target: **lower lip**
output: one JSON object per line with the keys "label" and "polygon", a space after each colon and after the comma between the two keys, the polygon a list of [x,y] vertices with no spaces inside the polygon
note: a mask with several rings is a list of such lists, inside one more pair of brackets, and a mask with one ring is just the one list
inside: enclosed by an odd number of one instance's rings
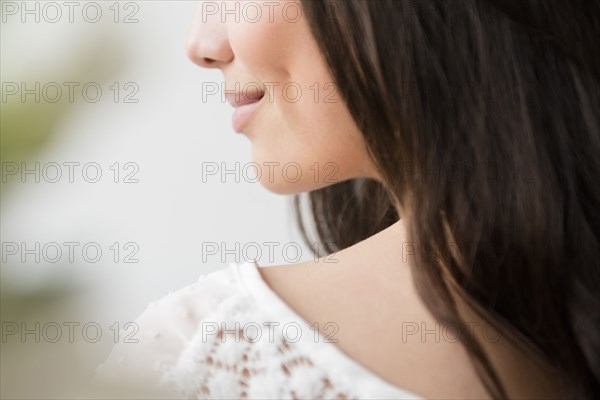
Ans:
{"label": "lower lip", "polygon": [[257,102],[241,106],[235,109],[233,114],[232,121],[233,128],[237,133],[241,133],[247,125],[256,112],[260,105],[262,101],[262,99]]}

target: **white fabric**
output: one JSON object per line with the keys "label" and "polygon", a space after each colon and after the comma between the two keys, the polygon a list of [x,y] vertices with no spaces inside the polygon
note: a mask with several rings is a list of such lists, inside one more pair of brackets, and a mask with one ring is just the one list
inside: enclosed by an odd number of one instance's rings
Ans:
{"label": "white fabric", "polygon": [[[104,384],[103,394],[107,394],[106,383],[120,397],[140,397],[221,398],[300,399],[319,398],[349,399],[353,398],[420,399],[416,395],[392,385],[368,370],[349,357],[301,318],[263,281],[255,263],[243,263],[200,277],[199,281],[150,305],[136,322],[140,329],[136,336],[140,343],[120,343],[116,345],[106,361],[98,370],[96,381]],[[115,385],[117,381],[127,384],[127,393],[134,396],[125,396],[124,386]]]}

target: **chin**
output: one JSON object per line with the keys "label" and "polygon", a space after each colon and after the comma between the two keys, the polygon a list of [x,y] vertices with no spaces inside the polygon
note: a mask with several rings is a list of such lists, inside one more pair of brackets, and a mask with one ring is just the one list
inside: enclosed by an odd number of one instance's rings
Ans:
{"label": "chin", "polygon": [[263,187],[270,192],[275,194],[284,195],[291,195],[303,193],[303,191],[299,190],[298,186],[284,182],[271,182],[267,180],[261,180],[260,182]]}
{"label": "chin", "polygon": [[292,195],[304,193],[309,192],[320,189],[329,185],[325,184],[317,185],[313,182],[301,182],[291,183],[284,180],[278,180],[270,181],[267,179],[261,179],[260,182],[263,187],[269,191],[276,194],[285,195]]}
{"label": "chin", "polygon": [[[263,167],[261,176],[259,181],[262,186],[269,191],[276,194],[287,195],[293,195],[315,190],[331,185],[327,183],[317,182],[313,179],[313,174],[305,172],[309,170],[309,164],[305,165],[301,165],[295,162],[278,159],[275,162],[273,158],[268,160],[264,158],[257,159],[255,158],[253,162]],[[282,166],[293,164],[294,167],[289,169],[286,175]],[[270,173],[268,165],[273,168]],[[301,171],[301,175],[298,175],[296,171]]]}
{"label": "chin", "polygon": [[252,162],[261,167],[261,173],[259,181],[264,188],[273,193],[284,195],[291,195],[314,191],[337,183],[344,180],[365,176],[364,171],[359,168],[362,164],[358,163],[359,156],[353,153],[349,156],[340,157],[338,153],[341,145],[336,142],[308,146],[301,139],[288,134],[288,140],[282,140],[281,136],[272,134],[272,130],[259,132],[254,131],[255,135],[248,135],[251,143],[252,153]]}

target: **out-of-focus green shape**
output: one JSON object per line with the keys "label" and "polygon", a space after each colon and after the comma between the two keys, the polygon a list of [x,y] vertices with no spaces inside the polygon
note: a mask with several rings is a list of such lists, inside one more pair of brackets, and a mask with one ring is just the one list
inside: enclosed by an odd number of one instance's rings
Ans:
{"label": "out-of-focus green shape", "polygon": [[0,156],[3,161],[22,161],[29,158],[47,144],[55,131],[56,126],[68,109],[67,104],[53,104],[29,102],[23,103],[14,101],[2,104],[0,112],[0,129],[1,133],[0,144]]}
{"label": "out-of-focus green shape", "polygon": [[[23,102],[20,95],[7,96],[7,102],[0,102],[0,161],[5,162],[29,162],[35,160],[36,155],[53,139],[62,120],[68,116],[81,101],[81,95],[75,96],[75,101],[70,102],[65,93],[57,103],[46,102],[43,98],[36,102],[33,95],[28,95]],[[41,65],[39,77],[28,78],[26,88],[33,88],[36,82],[40,82],[41,86],[51,81],[56,83],[75,82],[81,83],[96,82],[105,88],[113,82],[127,62],[127,52],[122,40],[118,40],[116,34],[108,28],[91,36],[85,46],[75,48],[72,56],[65,60],[62,70],[52,71],[45,71]],[[18,174],[8,176],[0,181],[0,187],[3,195],[9,185],[19,179]],[[23,82],[16,82],[19,86]],[[3,82],[5,77],[0,77]]]}
{"label": "out-of-focus green shape", "polygon": [[55,311],[65,301],[80,294],[80,289],[71,285],[66,284],[60,285],[47,286],[30,292],[24,292],[11,289],[9,286],[2,285],[0,292],[0,313],[2,321],[22,320],[26,320],[37,314],[46,314],[50,311]]}

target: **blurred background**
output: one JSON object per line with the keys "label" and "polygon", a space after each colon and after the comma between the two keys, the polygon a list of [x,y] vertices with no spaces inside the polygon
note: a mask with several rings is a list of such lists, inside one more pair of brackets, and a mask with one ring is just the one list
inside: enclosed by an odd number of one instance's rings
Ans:
{"label": "blurred background", "polygon": [[[118,330],[133,334],[133,328],[126,326],[145,310],[148,303],[196,281],[199,276],[252,256],[262,264],[283,264],[312,258],[307,248],[302,245],[293,222],[291,199],[270,193],[245,177],[244,166],[251,161],[248,139],[233,132],[230,121],[232,110],[218,95],[203,99],[203,83],[222,84],[221,73],[201,69],[186,59],[185,44],[196,1],[104,1],[92,2],[2,1],[1,48],[1,226],[2,255],[1,274],[1,305],[2,335],[0,363],[0,398],[73,398],[114,346]],[[270,255],[263,243],[278,242]],[[224,168],[235,170],[237,164],[240,173],[222,174]],[[293,243],[291,251],[282,251],[287,243]]]}

